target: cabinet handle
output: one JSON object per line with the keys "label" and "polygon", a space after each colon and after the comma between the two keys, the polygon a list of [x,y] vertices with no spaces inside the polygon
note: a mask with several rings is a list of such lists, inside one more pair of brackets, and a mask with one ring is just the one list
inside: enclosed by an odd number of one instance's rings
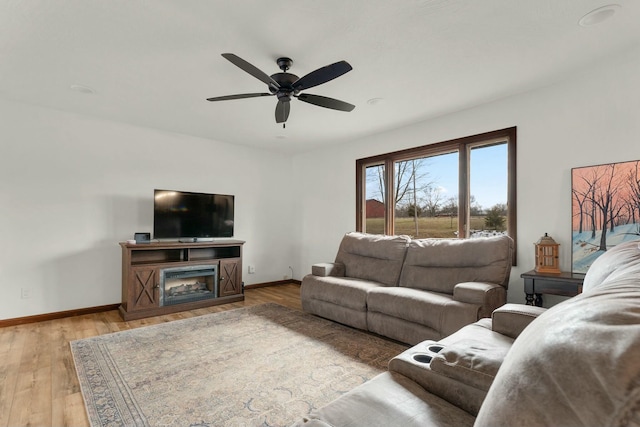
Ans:
{"label": "cabinet handle", "polygon": [[159,289],[160,287],[159,283],[156,283],[154,287],[155,289]]}
{"label": "cabinet handle", "polygon": [[226,280],[225,279],[222,275],[220,278],[220,281]]}

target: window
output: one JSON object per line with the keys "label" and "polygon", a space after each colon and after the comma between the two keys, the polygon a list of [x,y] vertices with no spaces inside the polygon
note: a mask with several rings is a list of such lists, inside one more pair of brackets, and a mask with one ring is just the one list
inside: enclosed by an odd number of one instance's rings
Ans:
{"label": "window", "polygon": [[515,240],[516,234],[516,163],[516,127],[356,160],[356,194],[357,230],[375,234],[404,234],[419,238],[434,237],[438,238],[451,237],[471,238],[499,234],[507,234]]}

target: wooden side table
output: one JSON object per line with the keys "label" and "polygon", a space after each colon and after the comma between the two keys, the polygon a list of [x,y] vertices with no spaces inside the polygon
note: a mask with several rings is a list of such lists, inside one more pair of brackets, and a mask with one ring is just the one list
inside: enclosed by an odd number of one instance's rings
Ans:
{"label": "wooden side table", "polygon": [[524,291],[526,295],[526,304],[542,307],[542,294],[551,294],[571,297],[577,295],[582,292],[582,286],[585,274],[564,272],[558,274],[546,273],[539,273],[533,270],[520,274],[524,281]]}

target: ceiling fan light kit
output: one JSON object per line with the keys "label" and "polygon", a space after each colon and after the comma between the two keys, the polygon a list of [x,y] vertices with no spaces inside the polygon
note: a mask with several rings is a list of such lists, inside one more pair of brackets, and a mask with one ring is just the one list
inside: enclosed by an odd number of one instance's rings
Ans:
{"label": "ceiling fan light kit", "polygon": [[268,86],[269,93],[250,93],[207,98],[208,101],[222,101],[275,95],[278,100],[275,111],[275,117],[276,123],[283,123],[284,128],[290,112],[290,101],[294,97],[304,102],[314,105],[335,110],[348,112],[353,110],[355,106],[346,102],[324,96],[302,93],[302,91],[330,81],[352,70],[352,66],[343,60],[318,69],[300,78],[293,74],[287,72],[293,64],[292,58],[284,57],[279,58],[275,61],[282,72],[276,73],[270,76],[238,56],[231,53],[223,53],[222,56],[241,69],[264,83]]}

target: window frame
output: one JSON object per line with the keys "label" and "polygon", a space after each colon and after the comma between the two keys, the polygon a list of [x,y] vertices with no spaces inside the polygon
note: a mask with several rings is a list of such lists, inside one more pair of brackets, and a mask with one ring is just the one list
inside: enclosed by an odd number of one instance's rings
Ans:
{"label": "window frame", "polygon": [[[517,243],[517,227],[516,154],[517,126],[503,129],[397,151],[373,156],[356,160],[356,231],[363,231],[363,227],[366,221],[366,169],[371,166],[384,165],[384,191],[385,219],[384,234],[392,235],[395,221],[395,206],[388,201],[394,200],[395,163],[399,161],[405,161],[418,158],[458,152],[458,234],[459,238],[468,238],[467,225],[470,219],[470,208],[468,203],[470,194],[470,153],[473,148],[500,144],[506,142],[508,154],[507,161],[507,234]],[[513,265],[516,265],[516,253],[514,244]]]}

